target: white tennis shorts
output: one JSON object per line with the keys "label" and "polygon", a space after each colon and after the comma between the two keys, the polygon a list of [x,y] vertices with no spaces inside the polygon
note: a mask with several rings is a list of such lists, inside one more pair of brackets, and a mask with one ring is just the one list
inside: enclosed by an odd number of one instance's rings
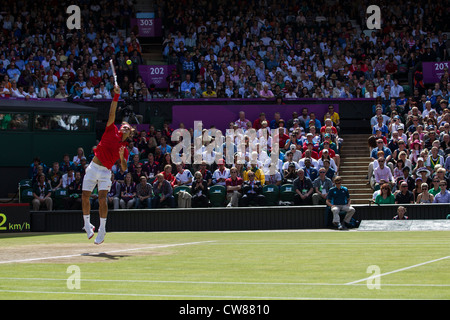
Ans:
{"label": "white tennis shorts", "polygon": [[84,191],[88,191],[92,192],[96,185],[98,184],[98,190],[105,190],[109,191],[112,185],[111,178],[111,171],[105,167],[97,164],[92,161],[87,168],[84,176],[82,190]]}

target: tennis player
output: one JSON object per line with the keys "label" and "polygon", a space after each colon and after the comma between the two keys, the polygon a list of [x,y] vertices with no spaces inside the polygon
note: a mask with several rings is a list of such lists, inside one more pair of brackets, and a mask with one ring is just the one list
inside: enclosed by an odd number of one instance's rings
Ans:
{"label": "tennis player", "polygon": [[114,88],[114,97],[110,107],[108,120],[106,128],[101,140],[94,150],[95,156],[86,170],[82,188],[82,206],[84,222],[84,229],[87,233],[88,240],[94,236],[95,227],[90,222],[90,200],[91,193],[97,184],[98,186],[98,193],[100,224],[97,236],[95,240],[95,244],[99,244],[103,243],[106,232],[106,222],[108,210],[107,201],[107,194],[110,190],[111,186],[111,168],[119,158],[120,164],[123,170],[127,170],[127,164],[129,153],[128,149],[126,148],[128,144],[127,139],[132,135],[133,130],[129,124],[123,121],[119,130],[115,125],[116,111],[120,94],[120,88],[116,85]]}

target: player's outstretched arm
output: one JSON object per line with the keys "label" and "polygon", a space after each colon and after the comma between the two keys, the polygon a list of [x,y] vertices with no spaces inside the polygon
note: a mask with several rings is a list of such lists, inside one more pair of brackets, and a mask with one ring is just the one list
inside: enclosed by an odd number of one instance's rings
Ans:
{"label": "player's outstretched arm", "polygon": [[126,171],[127,169],[127,159],[124,158],[124,154],[125,148],[123,145],[119,150],[120,164],[122,168],[123,171]]}
{"label": "player's outstretched arm", "polygon": [[119,86],[115,86],[114,89],[114,97],[110,107],[109,115],[108,119],[107,126],[114,124],[115,120],[117,107],[118,103],[118,100],[120,96],[120,88]]}

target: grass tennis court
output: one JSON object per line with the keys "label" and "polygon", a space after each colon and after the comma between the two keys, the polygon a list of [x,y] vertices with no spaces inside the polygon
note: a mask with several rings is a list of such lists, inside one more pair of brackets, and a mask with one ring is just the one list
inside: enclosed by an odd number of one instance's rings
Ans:
{"label": "grass tennis court", "polygon": [[[448,232],[376,232],[319,230],[315,231],[226,232],[108,233],[104,244],[97,246],[82,233],[56,234],[0,235],[0,299],[173,299],[192,300],[237,299],[241,300],[308,299],[450,299],[450,237]],[[367,273],[369,265],[379,271],[379,282],[366,279],[374,273]]]}

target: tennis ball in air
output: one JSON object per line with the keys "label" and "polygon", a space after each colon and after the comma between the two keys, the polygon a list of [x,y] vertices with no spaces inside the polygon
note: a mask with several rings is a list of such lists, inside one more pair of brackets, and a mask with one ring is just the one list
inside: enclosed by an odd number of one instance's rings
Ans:
{"label": "tennis ball in air", "polygon": [[125,62],[129,65],[133,64],[131,63],[133,62],[129,59]]}

